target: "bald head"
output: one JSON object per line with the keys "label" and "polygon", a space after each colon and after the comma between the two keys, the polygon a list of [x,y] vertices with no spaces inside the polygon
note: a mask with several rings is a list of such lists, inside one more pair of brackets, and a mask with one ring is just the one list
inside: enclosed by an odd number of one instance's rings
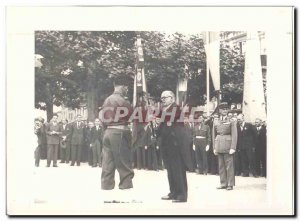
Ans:
{"label": "bald head", "polygon": [[171,104],[175,101],[175,96],[173,92],[171,91],[165,91],[163,92],[162,92],[161,96],[162,106],[165,107],[169,106]]}

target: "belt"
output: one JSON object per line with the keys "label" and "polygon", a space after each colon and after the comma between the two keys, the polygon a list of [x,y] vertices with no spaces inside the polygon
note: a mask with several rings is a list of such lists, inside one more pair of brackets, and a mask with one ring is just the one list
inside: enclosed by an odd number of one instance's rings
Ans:
{"label": "belt", "polygon": [[232,135],[230,133],[228,134],[219,133],[219,134],[216,135]]}
{"label": "belt", "polygon": [[202,139],[207,137],[200,136],[196,136],[197,139]]}
{"label": "belt", "polygon": [[127,126],[129,125],[115,125],[113,126],[107,126],[108,129],[118,129],[125,130],[129,130],[131,129]]}

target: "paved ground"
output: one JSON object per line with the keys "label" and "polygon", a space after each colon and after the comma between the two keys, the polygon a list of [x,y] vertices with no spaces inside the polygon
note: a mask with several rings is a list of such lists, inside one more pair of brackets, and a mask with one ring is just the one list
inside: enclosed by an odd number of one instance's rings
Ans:
{"label": "paved ground", "polygon": [[[45,167],[46,162],[42,160],[40,168],[30,167],[26,169],[32,170],[26,173],[28,178],[22,179],[14,189],[14,193],[10,195],[9,211],[14,211],[14,213],[41,214],[72,214],[76,215],[81,214],[110,214],[114,215],[123,214],[156,214],[165,215],[169,214],[173,215],[178,214],[237,214],[254,211],[263,213],[262,208],[266,207],[267,199],[266,182],[266,178],[236,177],[236,186],[233,191],[217,190],[216,188],[219,184],[219,177],[214,175],[198,175],[194,173],[188,173],[188,202],[175,204],[169,201],[164,201],[159,198],[168,193],[168,185],[166,171],[153,171],[135,170],[134,184],[134,188],[130,190],[120,190],[116,187],[113,191],[101,191],[100,184],[101,168],[91,168],[87,164],[83,164],[79,167],[74,167],[64,164],[59,164],[58,168],[51,167],[49,168]],[[114,199],[117,203],[106,203],[103,201],[113,201]],[[118,182],[118,173],[116,173],[116,185]]]}

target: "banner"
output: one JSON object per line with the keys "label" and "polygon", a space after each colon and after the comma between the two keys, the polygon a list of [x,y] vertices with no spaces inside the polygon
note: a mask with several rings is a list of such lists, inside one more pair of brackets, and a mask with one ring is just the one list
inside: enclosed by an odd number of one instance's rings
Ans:
{"label": "banner", "polygon": [[207,58],[208,65],[211,75],[213,83],[215,90],[219,91],[220,89],[220,41],[219,32],[203,32],[202,35],[204,43],[205,50]]}

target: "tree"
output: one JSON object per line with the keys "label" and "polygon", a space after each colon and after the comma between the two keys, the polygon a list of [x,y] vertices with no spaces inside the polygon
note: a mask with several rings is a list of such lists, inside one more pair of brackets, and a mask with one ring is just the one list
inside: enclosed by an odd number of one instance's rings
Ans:
{"label": "tree", "polygon": [[220,50],[220,75],[221,85],[222,97],[222,101],[225,101],[229,103],[241,103],[243,98],[244,73],[245,56],[241,54],[239,48],[232,48],[222,42]]}

